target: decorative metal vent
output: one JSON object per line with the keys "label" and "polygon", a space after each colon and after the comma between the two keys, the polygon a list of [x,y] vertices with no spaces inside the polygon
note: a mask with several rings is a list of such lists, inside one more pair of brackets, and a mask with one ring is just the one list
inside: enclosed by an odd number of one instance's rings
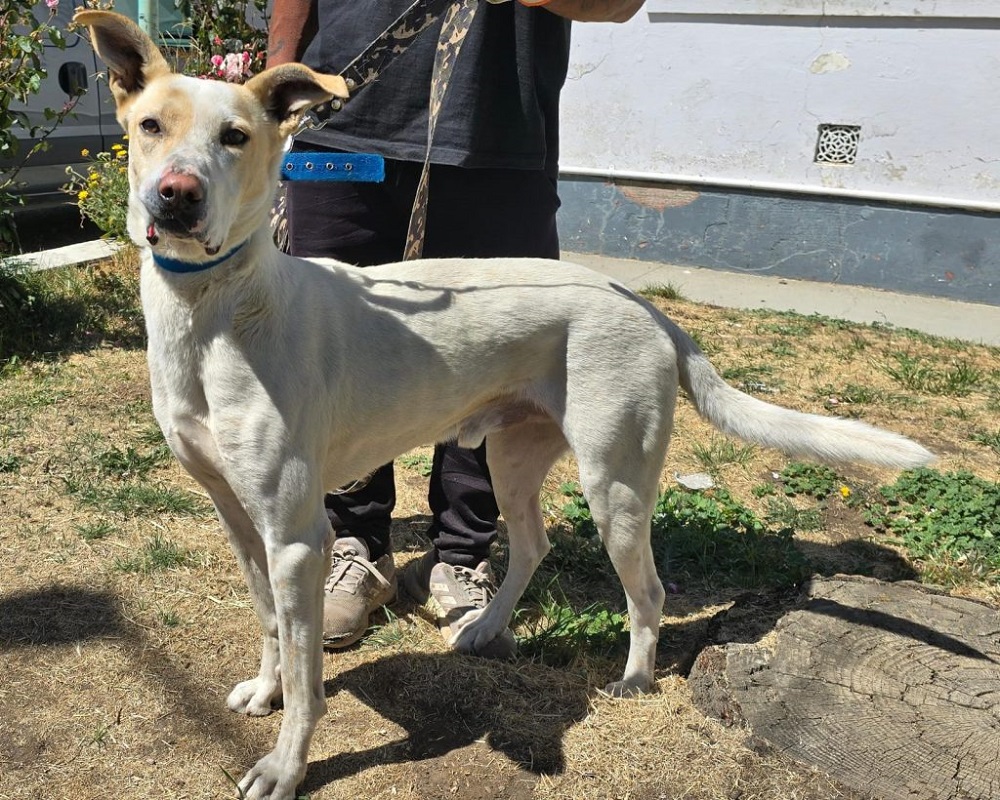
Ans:
{"label": "decorative metal vent", "polygon": [[814,162],[822,164],[830,164],[853,165],[856,160],[860,138],[860,126],[839,124],[820,124]]}

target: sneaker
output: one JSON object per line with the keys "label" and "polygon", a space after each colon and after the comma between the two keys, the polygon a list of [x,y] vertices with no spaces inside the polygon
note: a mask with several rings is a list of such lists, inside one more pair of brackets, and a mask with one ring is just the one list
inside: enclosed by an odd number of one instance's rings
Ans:
{"label": "sneaker", "polygon": [[[475,569],[438,562],[436,552],[432,550],[408,567],[403,574],[404,588],[419,603],[429,603],[443,637],[448,642],[459,629],[456,625],[469,610],[484,608],[496,593],[496,582],[487,560],[480,562]],[[508,627],[483,649],[474,654],[482,657],[503,660],[513,659],[517,651],[516,639]]]}
{"label": "sneaker", "polygon": [[335,538],[331,553],[331,569],[325,584],[323,638],[325,647],[336,649],[348,647],[360,639],[369,626],[370,613],[395,599],[397,588],[396,574],[391,553],[385,554],[373,563],[370,559],[368,548],[364,542],[354,537]]}

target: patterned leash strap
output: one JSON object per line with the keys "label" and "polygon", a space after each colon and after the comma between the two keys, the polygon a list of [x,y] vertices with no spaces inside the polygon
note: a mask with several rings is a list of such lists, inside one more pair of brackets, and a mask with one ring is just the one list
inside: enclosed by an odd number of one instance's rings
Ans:
{"label": "patterned leash strap", "polygon": [[429,197],[429,176],[432,147],[438,116],[446,94],[455,63],[479,5],[479,0],[455,0],[446,12],[438,42],[433,70],[430,95],[427,143],[424,162],[410,217],[403,260],[419,259],[422,254],[426,232],[427,205]]}
{"label": "patterned leash strap", "polygon": [[[479,6],[480,0],[414,0],[416,1],[341,72],[352,95],[376,80],[387,66],[407,49],[418,36],[444,14],[435,57],[430,92],[427,147],[422,171],[411,213],[403,260],[420,259],[425,237],[431,151],[438,117],[459,52]],[[338,175],[336,166],[332,164],[314,171],[305,166],[305,161],[318,154],[295,154],[297,171],[288,169],[283,176],[288,180],[363,180],[360,173],[350,176]],[[333,113],[341,109],[345,101],[335,100],[307,115],[300,130],[321,128],[327,123]],[[275,224],[275,231],[282,232],[282,221],[279,214]],[[502,3],[510,0],[485,0],[491,3]]]}

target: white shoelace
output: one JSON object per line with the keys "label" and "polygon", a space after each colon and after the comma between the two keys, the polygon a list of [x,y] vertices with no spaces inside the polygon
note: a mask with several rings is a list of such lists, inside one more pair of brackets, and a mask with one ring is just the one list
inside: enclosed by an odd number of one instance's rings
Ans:
{"label": "white shoelace", "polygon": [[370,573],[384,588],[388,588],[390,583],[370,560],[366,559],[353,547],[334,549],[331,558],[331,571],[325,582],[325,590],[329,592],[337,590],[355,594],[365,579],[366,573]]}

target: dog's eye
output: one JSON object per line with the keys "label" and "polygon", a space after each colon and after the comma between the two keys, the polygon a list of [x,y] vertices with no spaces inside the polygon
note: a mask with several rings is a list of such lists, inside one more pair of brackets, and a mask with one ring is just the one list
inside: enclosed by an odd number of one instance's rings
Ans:
{"label": "dog's eye", "polygon": [[140,126],[143,131],[148,134],[158,134],[161,130],[159,123],[154,118],[147,118],[140,121]]}
{"label": "dog's eye", "polygon": [[223,145],[228,146],[240,147],[246,143],[249,137],[244,131],[237,128],[231,128],[223,131],[220,141]]}

